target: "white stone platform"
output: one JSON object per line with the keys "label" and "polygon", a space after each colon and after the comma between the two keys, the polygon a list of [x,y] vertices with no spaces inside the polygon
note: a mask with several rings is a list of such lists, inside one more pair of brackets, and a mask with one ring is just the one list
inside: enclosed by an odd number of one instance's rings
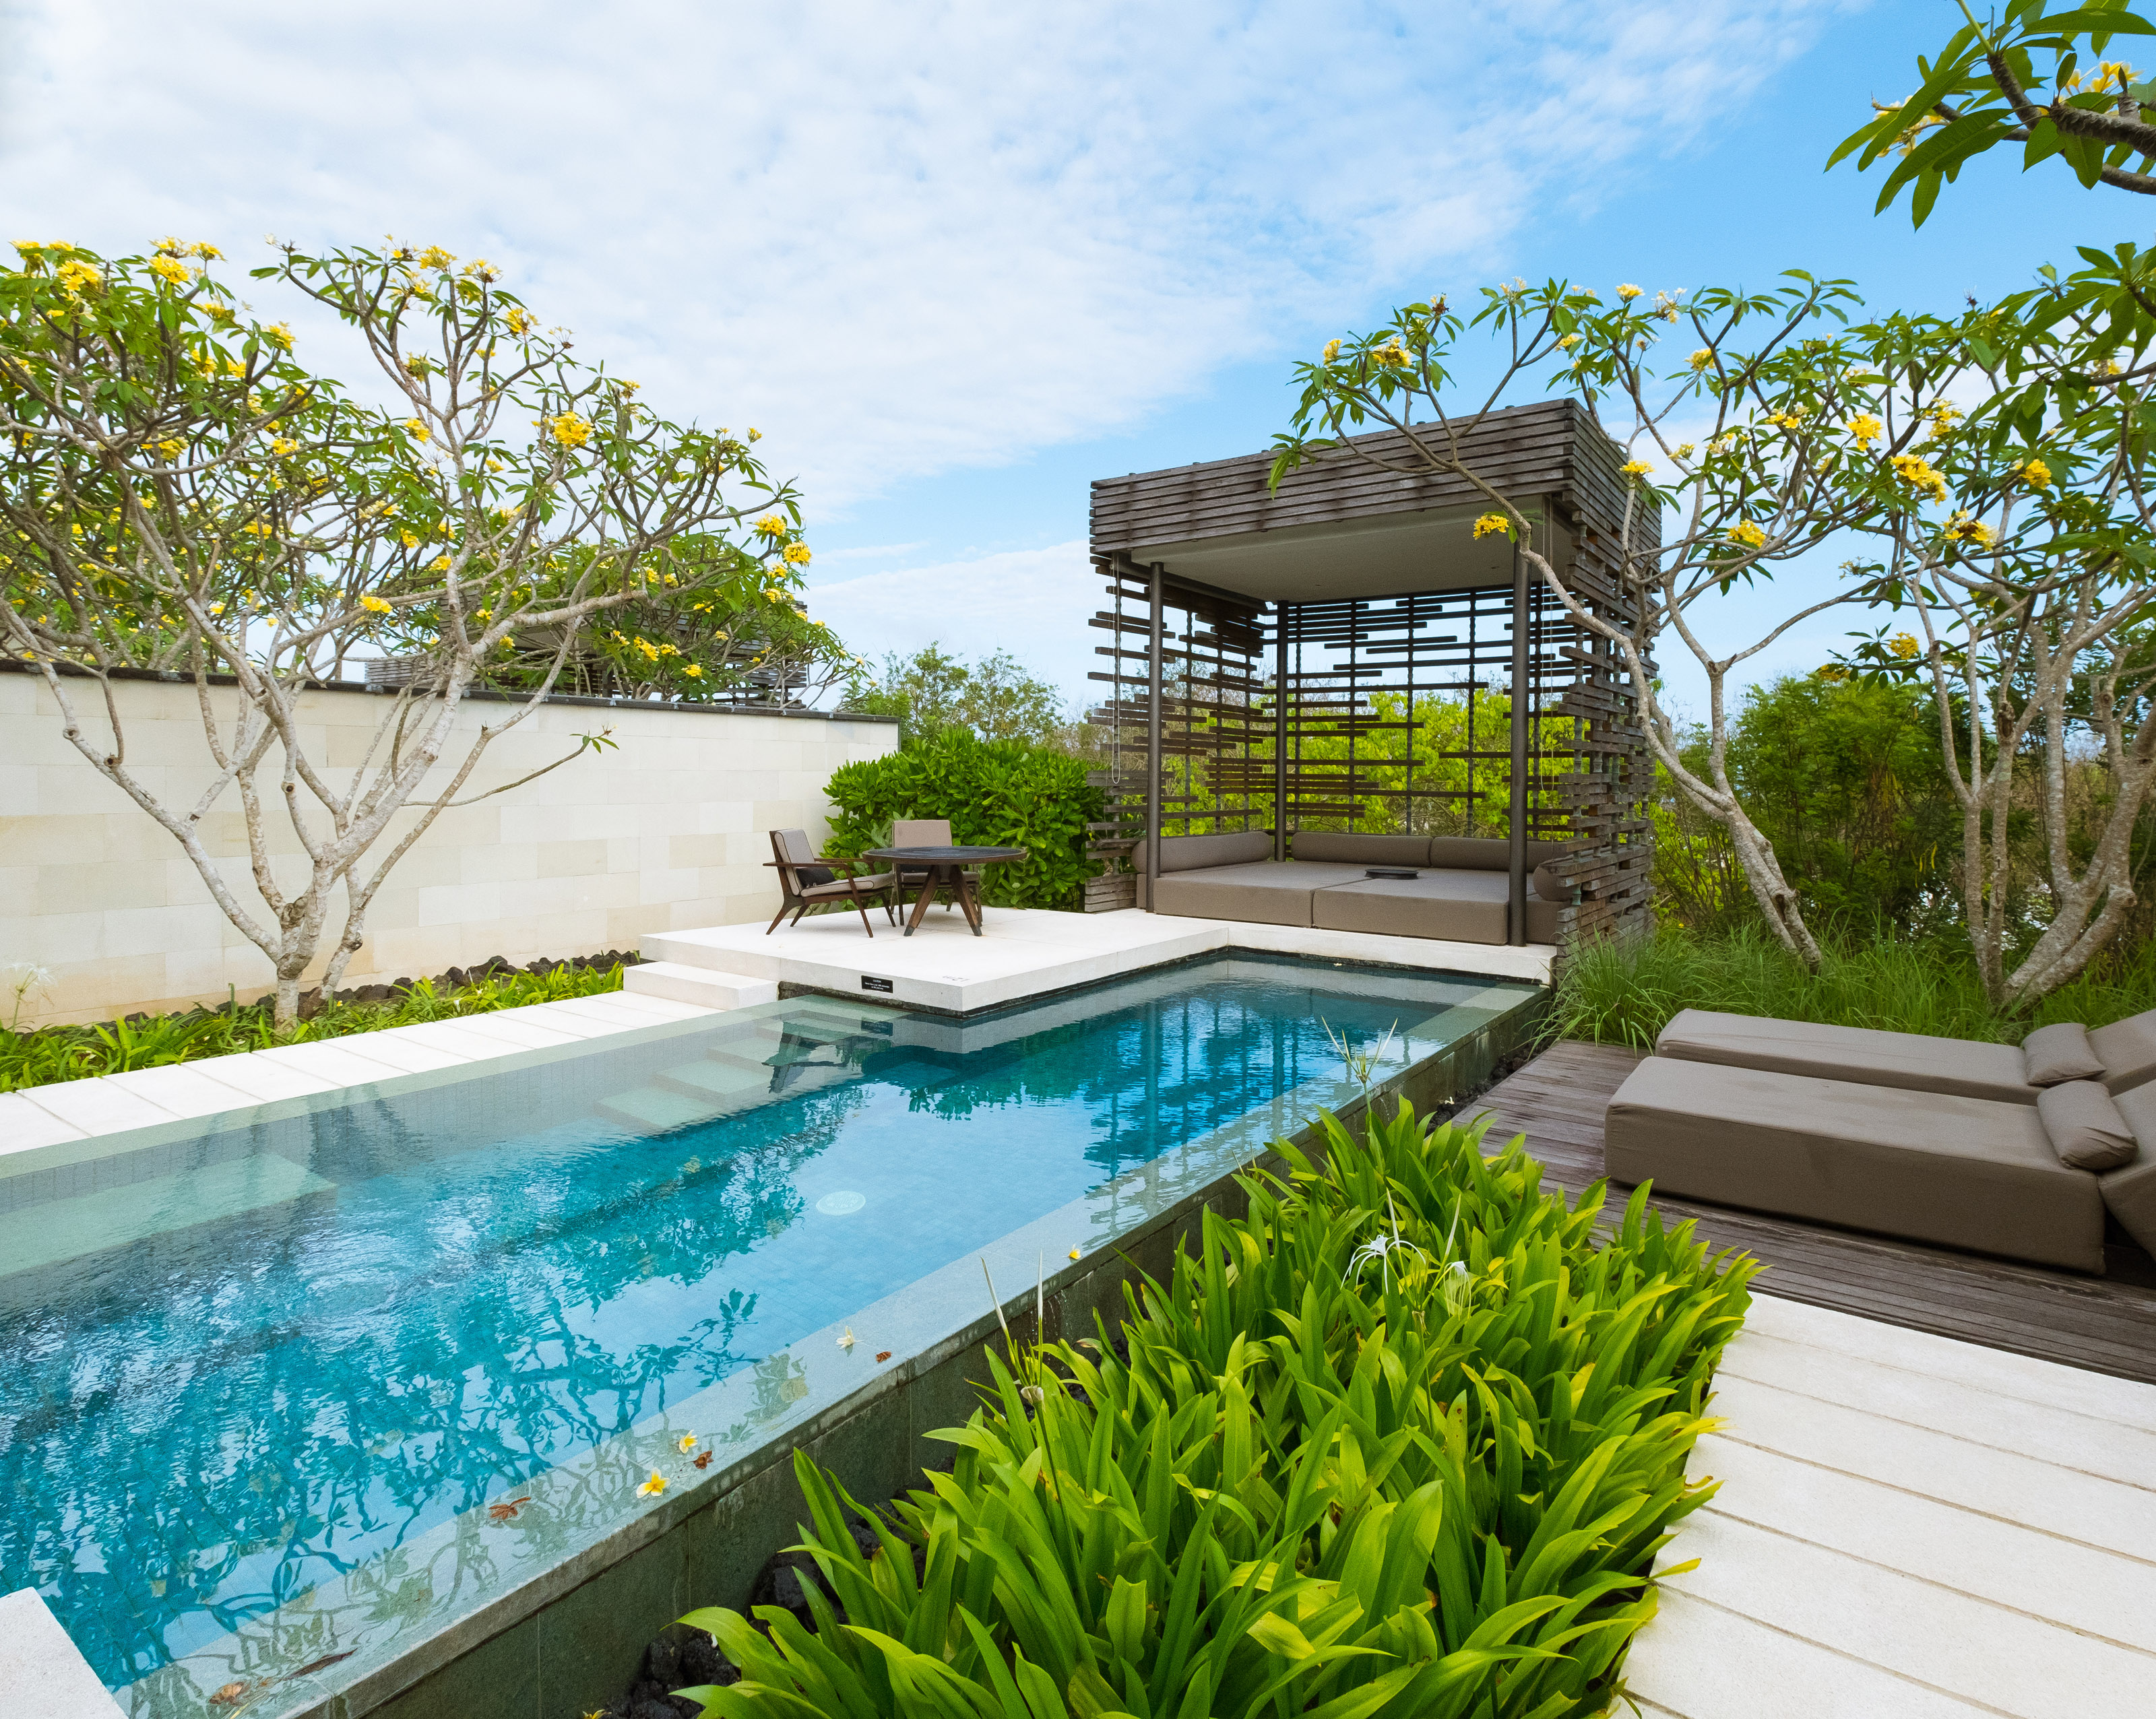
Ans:
{"label": "white stone platform", "polygon": [[1681,1527],[1661,1563],[1701,1560],[1698,1569],[1666,1579],[1659,1614],[1633,1646],[1625,1679],[1643,1711],[1662,1719],[2066,1719],[2156,1715],[2156,1388],[1761,1295],[1717,1373],[1712,1411],[1728,1424],[1698,1444],[1689,1472],[1720,1480],[1722,1491]]}
{"label": "white stone platform", "polygon": [[[762,922],[649,934],[641,945],[645,961],[707,971],[726,982],[767,980],[851,995],[881,996],[897,1004],[956,1013],[996,1007],[1210,951],[1235,948],[1379,962],[1482,977],[1548,983],[1555,949],[1544,944],[1515,947],[1153,915],[1135,909],[1094,915],[994,907],[983,909],[983,935],[975,937],[956,908],[935,907],[910,939],[872,909],[873,936],[865,935],[858,913],[825,912],[767,933]],[[887,990],[863,980],[888,981]]]}

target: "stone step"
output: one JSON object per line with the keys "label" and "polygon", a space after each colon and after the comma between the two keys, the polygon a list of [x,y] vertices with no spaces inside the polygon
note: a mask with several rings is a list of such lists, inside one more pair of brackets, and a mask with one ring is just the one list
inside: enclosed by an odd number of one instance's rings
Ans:
{"label": "stone step", "polygon": [[777,979],[781,973],[778,958],[757,951],[739,949],[706,941],[707,933],[690,932],[649,932],[641,941],[640,952],[647,965],[670,964],[737,974],[746,969],[752,977]]}
{"label": "stone step", "polygon": [[723,1010],[739,1008],[778,1000],[777,982],[666,960],[645,962],[624,969],[623,988],[629,992]]}

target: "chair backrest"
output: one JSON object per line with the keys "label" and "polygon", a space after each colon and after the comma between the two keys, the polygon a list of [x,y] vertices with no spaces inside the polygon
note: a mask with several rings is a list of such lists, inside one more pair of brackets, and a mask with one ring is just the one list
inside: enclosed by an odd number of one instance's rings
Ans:
{"label": "chair backrest", "polygon": [[894,819],[890,845],[895,848],[930,846],[953,846],[951,824],[949,819]]}
{"label": "chair backrest", "polygon": [[770,833],[775,859],[785,865],[798,865],[811,864],[816,857],[814,847],[808,840],[806,831],[798,829],[774,830]]}

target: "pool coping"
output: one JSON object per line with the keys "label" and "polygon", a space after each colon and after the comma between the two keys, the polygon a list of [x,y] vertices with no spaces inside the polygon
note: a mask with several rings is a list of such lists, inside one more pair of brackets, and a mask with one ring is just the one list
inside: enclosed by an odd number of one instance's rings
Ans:
{"label": "pool coping", "polygon": [[[621,1570],[700,1518],[714,1516],[757,1486],[781,1524],[738,1573],[744,1585],[799,1514],[784,1503],[795,1449],[843,1444],[878,1417],[904,1421],[899,1480],[860,1488],[863,1498],[887,1496],[927,1463],[926,1433],[963,1420],[972,1395],[966,1369],[1005,1318],[1024,1339],[1040,1301],[1052,1334],[1090,1332],[1091,1312],[1119,1311],[1122,1281],[1137,1268],[1164,1273],[1170,1249],[1205,1209],[1235,1202],[1235,1178],[1282,1135],[1313,1143],[1323,1109],[1352,1121],[1366,1105],[1402,1092],[1425,1105],[1479,1079],[1527,1037],[1548,1004],[1548,993],[1498,981],[1483,1020],[1363,1090],[1343,1080],[1316,1080],[1155,1158],[989,1244],[851,1314],[537,1476],[521,1490],[542,1504],[533,1525],[543,1527],[548,1494],[608,1489],[604,1520],[578,1524],[599,1532],[569,1549],[534,1553],[505,1589],[483,1595],[406,1641],[399,1627],[369,1648],[335,1634],[336,1660],[358,1658],[342,1677],[278,1670],[322,1657],[325,1626],[349,1588],[352,1606],[382,1613],[385,1593],[357,1585],[376,1560],[115,1693],[134,1714],[166,1719],[244,1713],[252,1719],[355,1719],[361,1714],[435,1712],[425,1687],[487,1657],[506,1639]],[[382,1556],[401,1569],[426,1569],[444,1554],[508,1560],[499,1540],[485,1548],[482,1506]],[[694,1604],[746,1603],[746,1591],[714,1593],[708,1573],[697,1592],[681,1593],[630,1630],[631,1655]],[[734,1422],[732,1432],[704,1443],[725,1463],[696,1473],[675,1441],[685,1431]],[[1138,1213],[1098,1242],[1081,1245],[1103,1203],[1134,1202]],[[630,1483],[653,1471],[670,1477],[655,1501],[639,1503]],[[255,1680],[262,1687],[239,1703],[208,1704],[210,1691]],[[608,1669],[577,1701],[600,1700],[630,1680]],[[891,1428],[862,1460],[890,1462]],[[1001,1306],[990,1305],[979,1261],[994,1272]],[[532,1713],[567,1711],[552,1691]],[[296,1645],[275,1652],[280,1629]],[[423,1610],[435,1610],[430,1578]],[[1471,996],[1452,1008],[1482,1006]]]}

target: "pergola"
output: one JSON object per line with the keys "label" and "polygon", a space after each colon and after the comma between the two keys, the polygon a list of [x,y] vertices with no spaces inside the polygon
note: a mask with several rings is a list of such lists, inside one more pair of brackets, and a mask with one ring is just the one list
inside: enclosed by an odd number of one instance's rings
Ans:
{"label": "pergola", "polygon": [[[1626,675],[1608,644],[1573,619],[1502,536],[1471,533],[1488,500],[1457,475],[1391,473],[1343,449],[1269,487],[1270,453],[1097,480],[1092,485],[1091,550],[1111,601],[1091,622],[1107,632],[1106,700],[1090,717],[1108,732],[1110,809],[1093,846],[1113,869],[1092,886],[1088,906],[1149,905],[1163,834],[1268,829],[1279,859],[1302,828],[1502,836],[1510,840],[1513,936],[1522,934],[1530,839],[1568,844],[1555,869],[1577,891],[1561,920],[1561,938],[1644,925],[1647,911],[1651,768]],[[1519,505],[1570,590],[1596,614],[1629,619],[1614,554],[1628,481],[1619,449],[1574,402],[1560,399],[1491,413],[1465,440],[1465,462]],[[1402,465],[1414,459],[1403,436],[1389,429],[1353,443]]]}

